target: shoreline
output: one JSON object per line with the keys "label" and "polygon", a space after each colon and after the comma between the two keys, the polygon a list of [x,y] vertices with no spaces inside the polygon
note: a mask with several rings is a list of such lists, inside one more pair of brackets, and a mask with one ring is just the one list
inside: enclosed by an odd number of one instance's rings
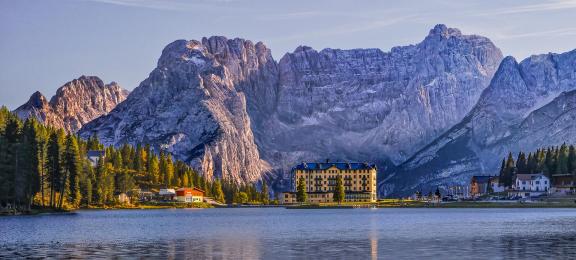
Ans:
{"label": "shoreline", "polygon": [[449,209],[459,208],[463,209],[494,208],[572,208],[576,209],[576,203],[560,202],[539,202],[493,201],[465,201],[434,203],[418,202],[410,201],[412,202],[394,203],[365,203],[361,204],[355,203],[347,203],[338,205],[331,203],[322,204],[284,205],[237,205],[215,206],[205,203],[183,204],[159,203],[147,204],[135,206],[113,206],[91,207],[84,207],[76,209],[67,209],[35,208],[27,212],[1,212],[0,217],[5,216],[24,216],[47,215],[60,215],[74,214],[78,211],[122,210],[142,210],[165,209],[192,209],[225,208],[233,209],[244,208],[274,208],[297,209],[351,209],[368,208],[372,209],[389,208],[421,208],[440,209],[444,208]]}
{"label": "shoreline", "polygon": [[445,202],[435,203],[416,201],[409,201],[407,202],[390,202],[368,203],[361,204],[355,203],[348,203],[339,205],[331,203],[323,204],[306,204],[300,205],[294,204],[284,206],[288,209],[342,209],[365,208],[445,208],[496,208],[576,208],[576,203],[574,202],[537,201],[533,202],[507,201],[467,201]]}

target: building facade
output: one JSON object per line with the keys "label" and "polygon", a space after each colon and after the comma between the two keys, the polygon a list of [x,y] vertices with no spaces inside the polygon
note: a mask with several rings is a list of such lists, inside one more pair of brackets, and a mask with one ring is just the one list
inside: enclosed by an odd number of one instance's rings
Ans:
{"label": "building facade", "polygon": [[305,181],[308,198],[308,203],[333,202],[333,194],[337,185],[337,179],[340,175],[342,179],[345,193],[345,202],[376,202],[377,198],[377,168],[375,164],[365,163],[343,162],[328,162],[324,163],[301,163],[292,169],[293,180],[292,191],[280,194],[280,202],[291,203],[295,203],[297,184],[300,179]]}
{"label": "building facade", "polygon": [[543,195],[549,192],[551,184],[549,178],[542,174],[517,174],[514,182],[513,189],[512,193],[517,196],[525,198]]}
{"label": "building facade", "polygon": [[176,191],[176,200],[180,202],[185,202],[189,203],[202,202],[204,197],[204,191],[200,189],[196,188],[181,188],[177,190]]}
{"label": "building facade", "polygon": [[555,193],[566,194],[572,194],[576,193],[576,175],[572,174],[559,174],[557,175],[552,175],[551,180],[552,183],[551,192]]}
{"label": "building facade", "polygon": [[470,196],[476,197],[491,193],[503,192],[506,189],[500,184],[498,176],[472,176],[470,186]]}

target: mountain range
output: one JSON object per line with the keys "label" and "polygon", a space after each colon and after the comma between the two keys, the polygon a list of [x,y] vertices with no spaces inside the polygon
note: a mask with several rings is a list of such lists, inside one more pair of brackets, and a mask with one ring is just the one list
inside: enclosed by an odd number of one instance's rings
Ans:
{"label": "mountain range", "polygon": [[[473,174],[495,174],[503,156],[509,152],[573,141],[573,113],[576,79],[576,52],[532,56],[518,64],[512,57],[503,58],[501,51],[486,37],[463,34],[457,29],[437,24],[419,44],[392,48],[387,52],[377,49],[326,49],[318,51],[302,45],[276,62],[264,43],[215,36],[199,40],[179,40],[165,46],[155,69],[122,103],[119,89],[116,95],[104,94],[104,100],[115,100],[119,102],[95,102],[76,110],[88,116],[72,117],[55,108],[36,92],[27,103],[16,110],[20,116],[34,115],[46,123],[64,127],[85,137],[97,134],[105,144],[147,143],[191,164],[207,176],[231,179],[239,183],[266,179],[277,191],[287,188],[291,166],[302,161],[336,160],[371,161],[379,164],[379,194],[388,196],[409,194],[417,189],[446,188],[450,185],[466,183]],[[68,104],[75,104],[75,96],[69,96]]]}

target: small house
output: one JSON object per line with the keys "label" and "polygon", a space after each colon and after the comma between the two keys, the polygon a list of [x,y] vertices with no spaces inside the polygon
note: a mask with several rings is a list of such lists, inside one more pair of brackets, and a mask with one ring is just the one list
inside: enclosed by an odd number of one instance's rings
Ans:
{"label": "small house", "polygon": [[517,196],[524,198],[528,198],[533,197],[540,196],[549,192],[551,184],[549,178],[542,174],[517,174],[514,182],[513,189],[510,193]]}
{"label": "small house", "polygon": [[490,178],[490,183],[492,191],[493,192],[497,193],[500,192],[504,192],[505,190],[505,188],[503,184],[501,184],[498,176],[494,176]]}
{"label": "small house", "polygon": [[564,194],[572,194],[576,192],[576,175],[570,174],[560,174],[558,175],[554,175],[550,178],[552,178],[551,182],[552,182],[551,192],[555,193]]}
{"label": "small house", "polygon": [[174,200],[174,199],[176,195],[176,191],[173,189],[160,189],[158,195],[159,195],[159,199],[165,201],[169,201]]}
{"label": "small house", "polygon": [[177,190],[176,191],[176,200],[180,202],[185,202],[189,203],[196,202],[202,202],[204,197],[205,192],[202,190],[198,188],[194,187],[195,188],[181,188]]}
{"label": "small house", "polygon": [[297,203],[296,194],[296,192],[282,192],[278,193],[278,199],[280,204],[292,204]]}
{"label": "small house", "polygon": [[472,176],[470,187],[470,195],[473,197],[478,197],[487,194],[497,192],[504,192],[504,187],[500,185],[499,178],[498,176]]}

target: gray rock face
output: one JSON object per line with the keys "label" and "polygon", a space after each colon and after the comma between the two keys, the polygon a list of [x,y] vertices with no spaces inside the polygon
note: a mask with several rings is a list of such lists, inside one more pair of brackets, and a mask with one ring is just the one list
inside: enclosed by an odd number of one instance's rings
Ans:
{"label": "gray rock face", "polygon": [[500,50],[487,38],[473,35],[464,35],[458,30],[439,25],[430,31],[429,35],[419,44],[393,48],[389,53],[376,49],[360,49],[348,50],[326,49],[319,51],[302,46],[284,56],[279,62],[280,80],[276,113],[262,126],[256,126],[257,140],[265,159],[286,172],[296,161],[332,158],[378,162],[382,172],[386,165],[398,164],[462,119],[476,103],[481,93],[488,85],[502,58]]}
{"label": "gray rock face", "polygon": [[576,89],[576,50],[561,54],[549,54],[533,56],[524,60],[519,64],[511,57],[504,59],[490,85],[484,92],[474,109],[458,124],[405,162],[379,186],[383,194],[394,194],[411,192],[419,186],[431,186],[467,183],[472,174],[497,174],[499,165],[502,159],[508,152],[531,151],[544,146],[554,145],[575,140],[570,135],[571,124],[568,120],[571,115],[570,109],[572,93],[560,95],[564,92]]}
{"label": "gray rock face", "polygon": [[326,49],[318,52],[308,47],[299,47],[276,63],[264,44],[238,39],[229,40],[222,37],[205,38],[201,41],[176,41],[165,48],[156,68],[126,100],[109,114],[86,125],[80,133],[83,137],[96,133],[107,144],[134,143],[148,143],[171,152],[176,157],[192,163],[209,176],[229,177],[239,182],[258,180],[265,172],[283,173],[299,161],[332,158],[379,162],[381,167],[401,162],[418,149],[461,120],[476,102],[482,90],[486,88],[502,57],[501,53],[487,38],[471,35],[463,35],[457,30],[438,24],[420,44],[394,48],[389,52],[373,49],[340,50]]}
{"label": "gray rock face", "polygon": [[62,128],[68,132],[76,132],[85,124],[96,118],[109,112],[119,103],[126,99],[129,93],[114,82],[105,85],[99,77],[89,76],[81,76],[80,78],[70,81],[58,89],[56,94],[51,99],[49,103],[40,92],[35,92],[30,98],[28,102],[19,107],[14,111],[20,118],[25,119],[31,116],[35,117],[41,122],[58,128]]}
{"label": "gray rock face", "polygon": [[[148,143],[157,149],[163,149],[173,154],[176,158],[189,162],[199,169],[209,178],[215,176],[240,182],[252,182],[258,180],[269,167],[259,156],[250,125],[250,118],[246,110],[248,104],[255,110],[267,108],[274,99],[267,100],[265,94],[274,95],[274,91],[267,91],[266,79],[275,73],[276,68],[269,51],[263,44],[237,39],[229,40],[223,37],[212,37],[201,41],[178,40],[168,45],[163,51],[157,66],[132,94],[109,114],[86,125],[80,132],[81,136],[87,137],[95,133],[104,142],[110,144],[133,143]],[[255,100],[247,104],[246,96],[251,97],[257,93],[264,93]],[[263,85],[255,84],[262,81]]]}

